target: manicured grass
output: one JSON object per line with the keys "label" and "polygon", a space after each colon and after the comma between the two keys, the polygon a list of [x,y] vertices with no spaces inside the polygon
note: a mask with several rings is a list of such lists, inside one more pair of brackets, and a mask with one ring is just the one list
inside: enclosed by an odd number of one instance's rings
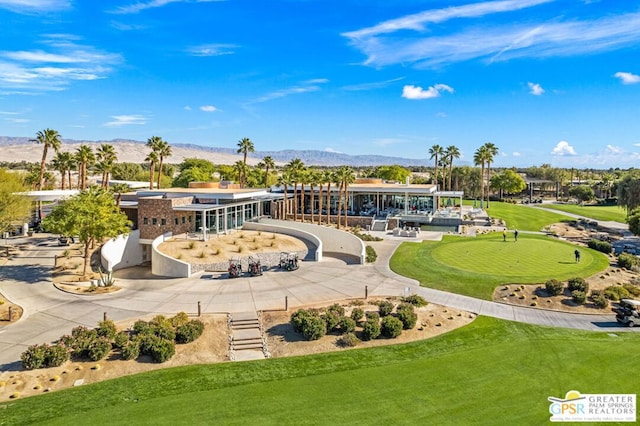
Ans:
{"label": "manicured grass", "polygon": [[[572,220],[572,218],[559,213],[555,213],[532,208],[524,205],[491,201],[489,209],[485,209],[490,217],[503,219],[506,223],[508,228],[513,229],[533,231],[541,231],[545,226],[559,222]],[[468,205],[472,205],[474,201],[465,200],[463,204]]]}
{"label": "manicured grass", "polygon": [[626,211],[624,208],[617,206],[610,206],[588,205],[582,207],[575,204],[544,204],[539,206],[541,207],[548,208],[573,214],[579,215],[583,217],[601,221],[613,221],[622,223],[626,223]]}
{"label": "manicured grass", "polygon": [[581,247],[581,261],[578,265],[574,261],[574,251],[576,246],[544,235],[520,233],[518,243],[514,242],[512,233],[508,233],[508,242],[502,242],[502,232],[495,232],[472,238],[453,236],[444,236],[442,242],[426,241],[419,243],[403,243],[396,251],[390,261],[390,266],[393,271],[401,275],[416,279],[424,286],[480,298],[490,300],[496,286],[507,283],[542,283],[551,278],[563,280],[574,277],[586,277],[605,269],[609,263],[606,256],[594,250]]}
{"label": "manicured grass", "polygon": [[585,393],[637,393],[637,379],[628,369],[640,361],[640,337],[635,333],[607,334],[548,328],[480,317],[468,326],[432,339],[401,345],[253,362],[197,366],[161,370],[0,404],[0,423],[9,425],[30,423],[112,425],[123,424],[231,424],[290,425],[313,424],[436,424],[441,425],[494,424],[546,424],[550,418],[548,396],[563,397],[570,389]]}

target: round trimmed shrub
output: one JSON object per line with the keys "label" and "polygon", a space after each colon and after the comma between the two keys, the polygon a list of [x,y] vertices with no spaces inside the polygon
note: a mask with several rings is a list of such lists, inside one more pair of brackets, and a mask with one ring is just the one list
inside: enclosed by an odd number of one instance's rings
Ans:
{"label": "round trimmed shrub", "polygon": [[391,338],[396,338],[402,333],[403,325],[402,321],[395,317],[390,315],[383,318],[381,324],[381,334],[386,337]]}
{"label": "round trimmed shrub", "polygon": [[345,347],[353,347],[357,345],[360,341],[354,333],[346,333],[339,338],[337,342],[338,346]]}
{"label": "round trimmed shrub", "polygon": [[345,315],[345,309],[341,305],[336,303],[337,304],[333,304],[327,308],[327,312],[332,312],[336,313],[339,317],[341,317]]}
{"label": "round trimmed shrub", "polygon": [[178,327],[186,324],[190,321],[188,315],[184,312],[179,312],[169,320],[174,327]]}
{"label": "round trimmed shrub", "polygon": [[603,309],[607,308],[609,305],[609,301],[603,294],[599,293],[593,294],[592,292],[592,297],[591,295],[592,300],[597,307]]}
{"label": "round trimmed shrub", "polygon": [[98,326],[96,329],[97,335],[100,337],[105,337],[110,340],[114,339],[117,332],[116,324],[111,320],[104,320],[99,322]]}
{"label": "round trimmed shrub", "polygon": [[142,320],[138,320],[134,323],[133,328],[133,330],[135,334],[142,335],[151,333],[150,332],[150,324],[146,321]]}
{"label": "round trimmed shrub", "polygon": [[584,304],[586,300],[587,296],[585,292],[583,291],[578,290],[574,290],[571,294],[572,294],[572,299],[575,303],[580,304]]}
{"label": "round trimmed shrub", "polygon": [[382,301],[378,303],[379,309],[379,313],[381,317],[385,317],[391,314],[394,308],[394,304],[392,302],[388,301]]}
{"label": "round trimmed shrub", "polygon": [[628,290],[621,286],[614,286],[616,285],[607,287],[604,291],[604,297],[610,300],[617,301],[621,299],[630,297]]}
{"label": "round trimmed shrub", "polygon": [[417,322],[418,317],[412,304],[404,303],[399,305],[396,311],[398,319],[402,322],[404,329],[413,329]]}
{"label": "round trimmed shrub", "polygon": [[122,349],[130,340],[130,336],[128,332],[126,331],[120,331],[115,335],[114,340],[114,346],[117,348]]}
{"label": "round trimmed shrub", "polygon": [[366,319],[367,321],[372,320],[379,321],[380,319],[380,314],[377,312],[373,311],[370,311],[366,312]]}
{"label": "round trimmed shrub", "polygon": [[140,354],[140,344],[138,341],[134,341],[128,340],[124,345],[121,350],[123,359],[128,360],[132,360],[138,358]]}
{"label": "round trimmed shrub", "polygon": [[151,320],[149,324],[153,333],[157,336],[162,339],[173,341],[175,340],[175,330],[173,325],[170,320],[162,315],[158,315]]}
{"label": "round trimmed shrub", "polygon": [[427,306],[428,302],[422,296],[415,294],[403,298],[402,300],[403,302],[408,303],[416,307],[420,307]]}
{"label": "round trimmed shrub", "polygon": [[327,333],[327,327],[326,323],[324,319],[317,315],[313,315],[306,318],[303,323],[302,332],[303,336],[308,340],[318,340]]}
{"label": "round trimmed shrub", "polygon": [[158,363],[163,363],[170,359],[175,353],[175,342],[167,340],[158,338],[151,347],[150,354],[153,360]]}
{"label": "round trimmed shrub", "polygon": [[360,308],[356,307],[355,309],[354,307],[351,313],[351,318],[357,323],[361,321],[363,319],[364,315],[364,310]]}
{"label": "round trimmed shrub", "polygon": [[89,329],[83,326],[79,326],[72,329],[71,341],[70,342],[73,356],[85,358],[89,356],[89,351],[94,342],[99,339],[97,331],[94,329]]}
{"label": "round trimmed shrub", "polygon": [[363,326],[362,335],[362,340],[371,340],[377,338],[380,334],[380,325],[377,319],[369,318],[365,322]]}
{"label": "round trimmed shrub", "polygon": [[21,361],[23,369],[31,370],[43,367],[44,365],[47,349],[47,345],[32,345],[25,351],[21,355]]}
{"label": "round trimmed shrub", "polygon": [[112,348],[111,341],[104,337],[100,337],[95,339],[89,347],[87,352],[88,358],[92,361],[98,361],[104,359],[108,355]]}
{"label": "round trimmed shrub", "polygon": [[177,327],[175,335],[175,341],[180,344],[184,344],[192,342],[202,335],[204,328],[204,323],[198,320],[192,320],[182,325]]}
{"label": "round trimmed shrub", "polygon": [[303,326],[306,319],[308,317],[311,315],[310,312],[304,309],[299,309],[291,315],[290,322],[294,330],[299,333],[302,333]]}
{"label": "round trimmed shrub", "polygon": [[574,278],[572,278],[568,280],[568,289],[572,292],[577,290],[586,293],[588,292],[589,286],[587,282],[582,278],[578,277]]}
{"label": "round trimmed shrub", "polygon": [[339,327],[341,334],[353,333],[355,330],[356,326],[356,322],[353,318],[347,317],[342,317],[340,321]]}
{"label": "round trimmed shrub", "polygon": [[46,349],[44,363],[44,367],[57,367],[61,365],[68,360],[70,356],[68,348],[61,343],[49,346]]}
{"label": "round trimmed shrub", "polygon": [[618,255],[618,264],[621,268],[625,268],[626,269],[631,270],[640,263],[640,260],[635,256],[629,253],[623,252]]}
{"label": "round trimmed shrub", "polygon": [[560,295],[563,291],[564,286],[561,282],[555,279],[551,279],[545,282],[545,289],[550,296],[555,296]]}
{"label": "round trimmed shrub", "polygon": [[326,324],[326,330],[329,332],[333,331],[337,329],[340,323],[342,317],[335,311],[328,311],[321,315]]}

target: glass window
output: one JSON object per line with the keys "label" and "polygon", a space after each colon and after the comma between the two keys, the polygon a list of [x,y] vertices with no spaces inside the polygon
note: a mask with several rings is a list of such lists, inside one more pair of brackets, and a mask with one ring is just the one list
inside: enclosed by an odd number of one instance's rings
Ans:
{"label": "glass window", "polygon": [[179,224],[179,219],[180,218],[176,217],[174,219],[174,224],[177,225]]}
{"label": "glass window", "polygon": [[183,223],[181,224],[185,224],[186,220],[185,216],[182,216],[181,222]]}
{"label": "glass window", "polygon": [[157,218],[152,218],[152,225],[157,225]]}
{"label": "glass window", "polygon": [[166,225],[166,218],[162,218],[161,221],[161,225],[164,226]]}
{"label": "glass window", "polygon": [[144,217],[143,219],[143,223],[144,225],[148,225],[149,222],[147,217]]}

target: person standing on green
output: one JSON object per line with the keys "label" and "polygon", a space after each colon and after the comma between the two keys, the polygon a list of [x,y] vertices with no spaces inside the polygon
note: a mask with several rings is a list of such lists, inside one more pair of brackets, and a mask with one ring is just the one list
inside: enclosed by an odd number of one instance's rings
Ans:
{"label": "person standing on green", "polygon": [[505,227],[503,230],[503,241],[506,242],[507,240],[507,232]]}
{"label": "person standing on green", "polygon": [[518,231],[516,228],[514,231],[514,239],[516,243],[518,240]]}

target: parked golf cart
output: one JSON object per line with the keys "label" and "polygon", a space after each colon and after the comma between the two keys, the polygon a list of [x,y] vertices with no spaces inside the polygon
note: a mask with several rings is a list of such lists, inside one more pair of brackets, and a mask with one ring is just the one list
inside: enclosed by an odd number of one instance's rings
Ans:
{"label": "parked golf cart", "polygon": [[229,278],[235,278],[239,277],[242,273],[242,267],[240,259],[236,259],[234,258],[229,260],[229,266],[228,270]]}
{"label": "parked golf cart", "polygon": [[249,257],[248,266],[248,271],[251,276],[255,276],[262,275],[262,269],[260,260],[256,257],[251,256]]}
{"label": "parked golf cart", "polygon": [[612,309],[616,314],[616,318],[617,322],[628,327],[632,327],[637,324],[640,325],[640,301],[635,300],[631,299],[621,299],[618,307]]}
{"label": "parked golf cart", "polygon": [[298,257],[296,253],[281,252],[279,267],[288,271],[296,270],[299,266]]}

